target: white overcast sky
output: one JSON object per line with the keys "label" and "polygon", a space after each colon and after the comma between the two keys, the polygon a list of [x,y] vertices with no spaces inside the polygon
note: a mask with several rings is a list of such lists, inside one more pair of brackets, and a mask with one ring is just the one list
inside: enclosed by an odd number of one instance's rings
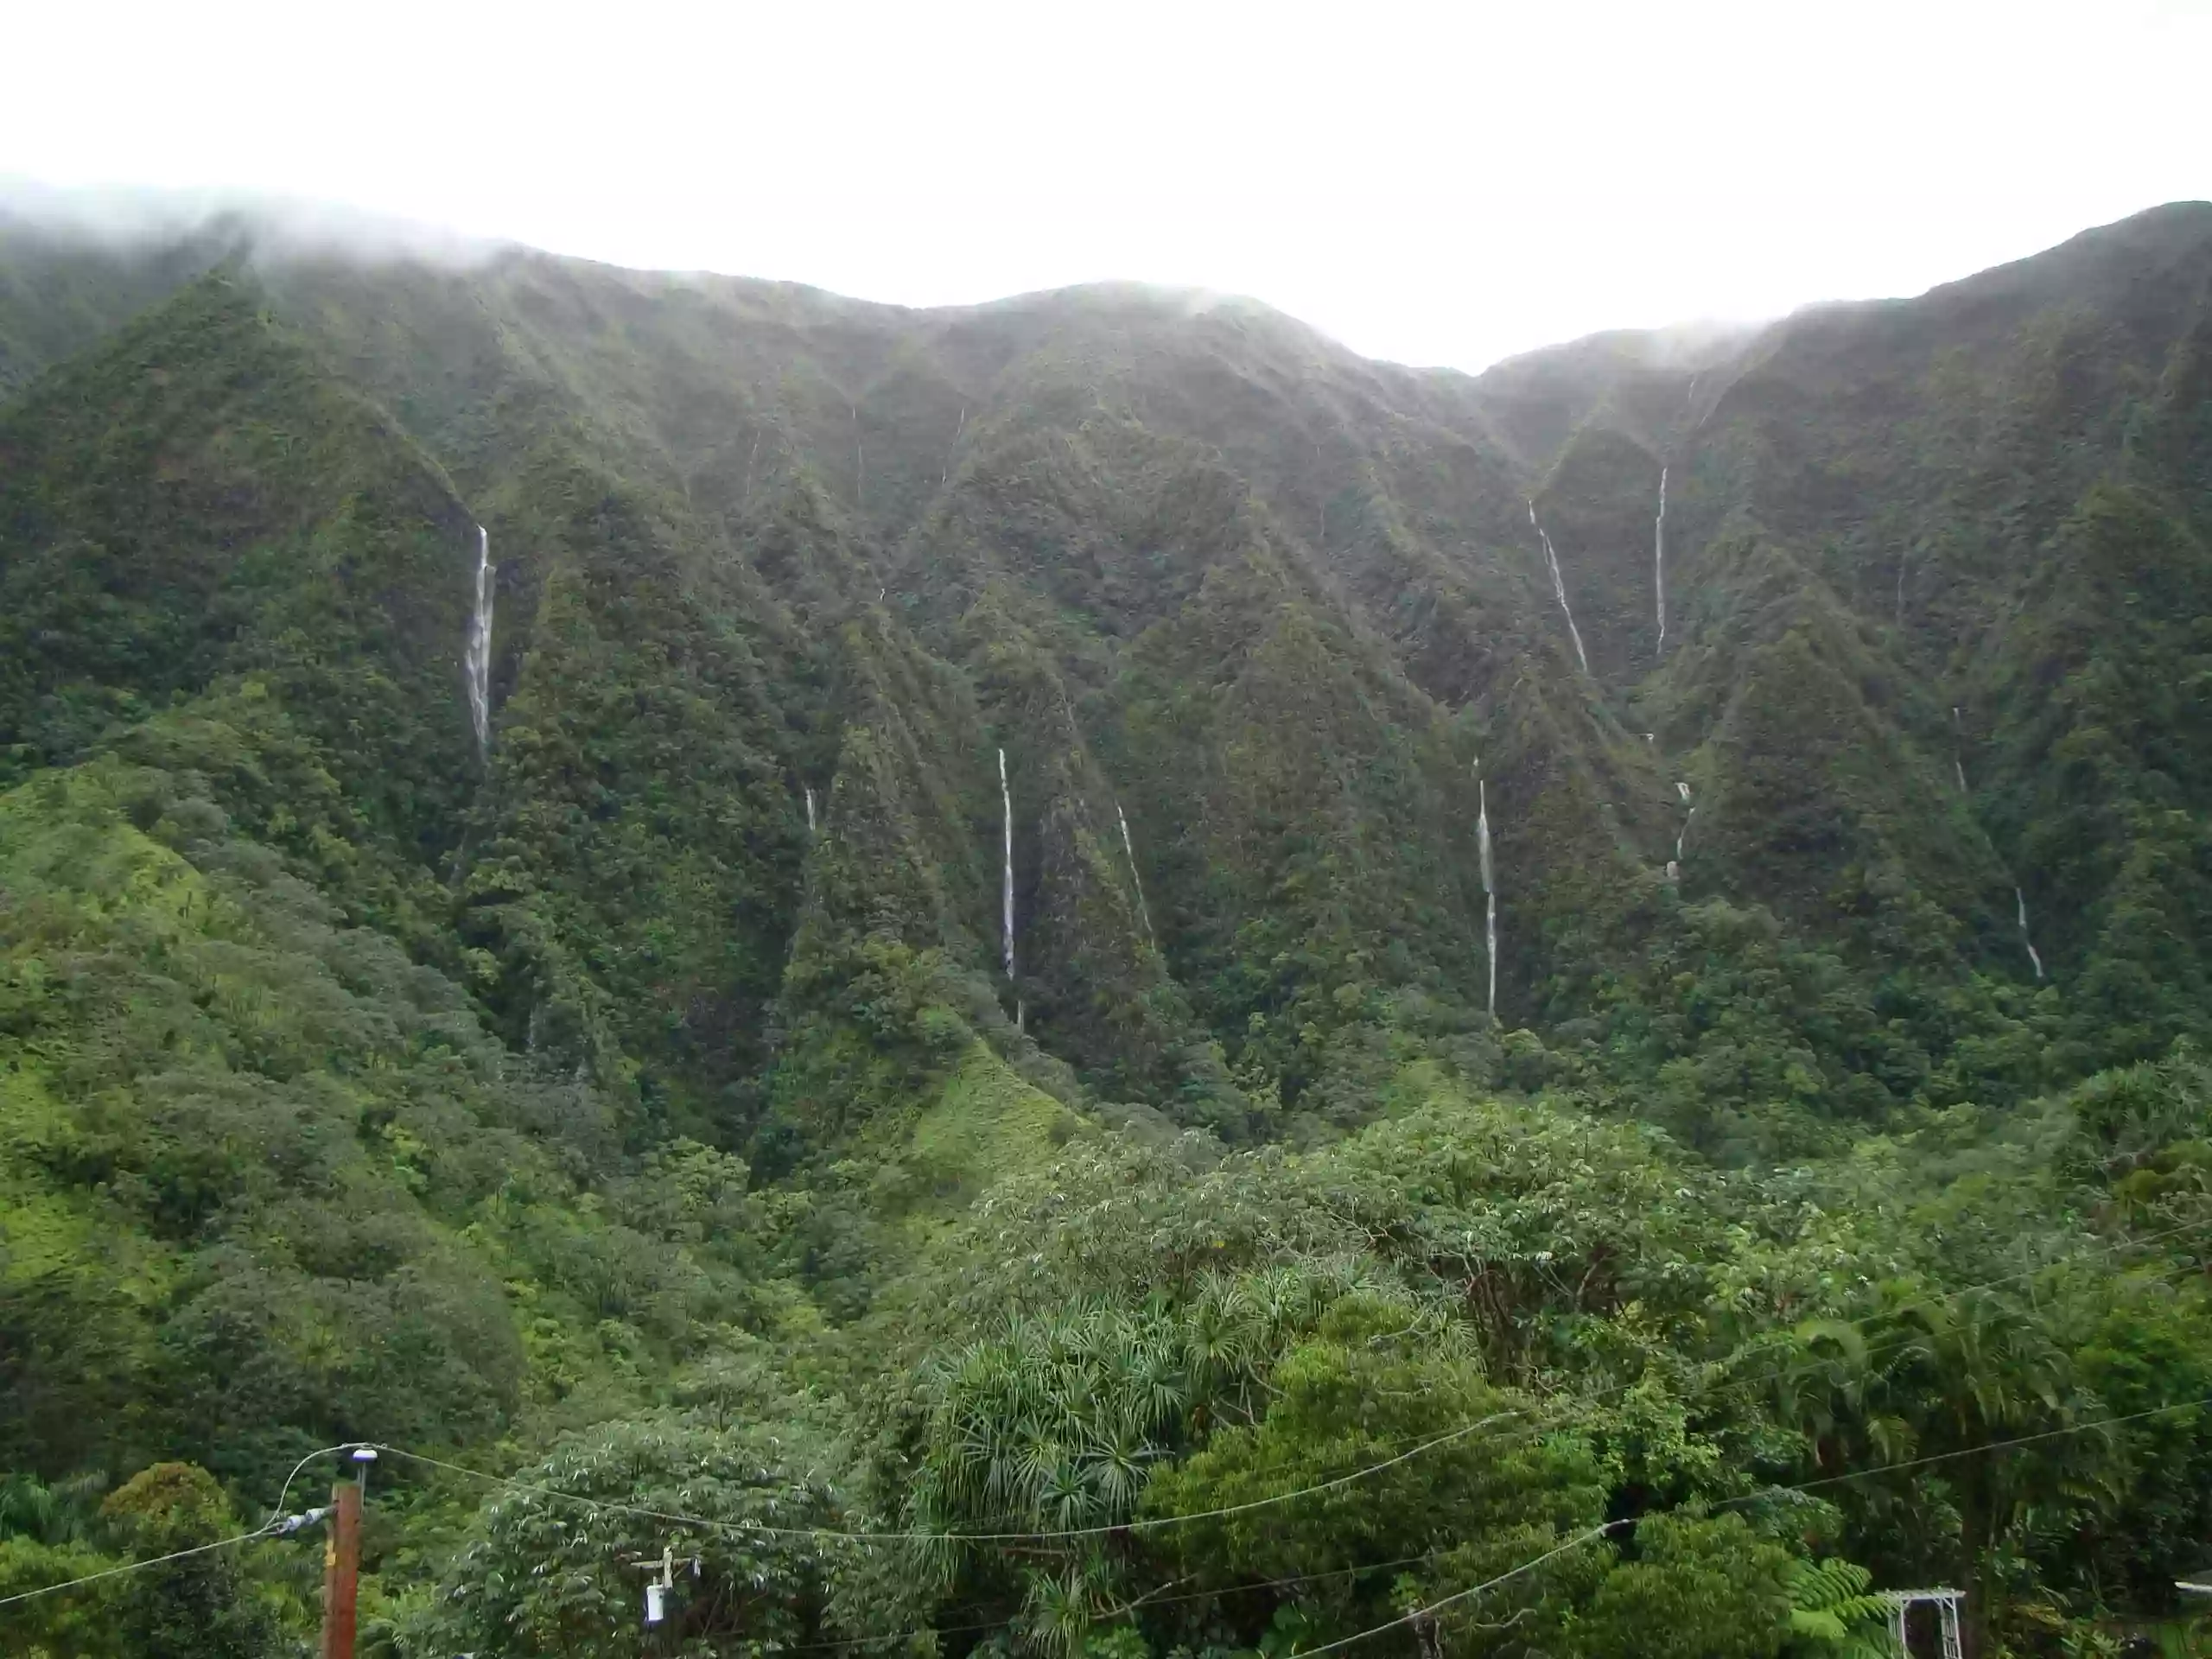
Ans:
{"label": "white overcast sky", "polygon": [[777,276],[903,304],[963,302],[1104,276],[1186,283],[1257,296],[1374,356],[1465,367],[1603,327],[1775,315],[1811,300],[1915,292],[2163,200],[2212,194],[2212,0],[1695,4],[1169,3],[136,3],[20,5],[6,21],[0,173],[47,183],[221,187],[321,199],[616,263]]}

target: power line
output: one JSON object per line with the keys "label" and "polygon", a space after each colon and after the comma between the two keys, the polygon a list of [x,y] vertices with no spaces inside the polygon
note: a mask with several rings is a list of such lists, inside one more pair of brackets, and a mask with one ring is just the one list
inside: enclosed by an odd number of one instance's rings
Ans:
{"label": "power line", "polygon": [[1300,1649],[1299,1659],[1312,1659],[1401,1626],[1414,1624],[1455,1603],[1469,1599],[1624,1526],[1635,1524],[1625,1519],[1606,1522],[1570,1539],[1551,1549],[1493,1578],[1408,1612],[1389,1621],[1315,1648]]}
{"label": "power line", "polygon": [[724,1522],[595,1499],[494,1475],[396,1447],[377,1445],[376,1450],[543,1497],[665,1522],[757,1535],[799,1536],[848,1541],[893,1541],[940,1543],[1056,1541],[1143,1530],[1235,1516],[1348,1485],[1501,1421],[1527,1414],[1519,1408],[1468,1423],[1420,1443],[1390,1459],[1306,1487],[1211,1510],[1169,1516],[1140,1517],[1113,1525],[1063,1529],[984,1533],[898,1530],[862,1532],[816,1528],[786,1528],[747,1522]]}
{"label": "power line", "polygon": [[[862,1532],[827,1529],[774,1527],[752,1522],[733,1522],[588,1497],[487,1472],[391,1446],[371,1442],[350,1442],[317,1449],[300,1459],[288,1474],[271,1516],[261,1527],[223,1540],[0,1598],[3,1607],[116,1576],[225,1548],[273,1535],[280,1522],[291,1484],[308,1464],[318,1459],[365,1447],[518,1491],[597,1510],[717,1531],[763,1535],[813,1537],[846,1541],[988,1542],[1056,1541],[1151,1529],[1251,1512],[1351,1484],[1502,1421],[1531,1415],[1554,1402],[1494,1414],[1420,1442],[1390,1458],[1313,1485],[1216,1510],[1169,1516],[1139,1517],[1117,1524],[1055,1530],[984,1533],[923,1532],[918,1530]],[[1764,1493],[1804,1490],[2020,1445],[2212,1404],[2209,1398],[2124,1415],[2001,1443],[1821,1478],[1791,1486],[1764,1488]],[[2050,1262],[1978,1284],[1942,1293],[1938,1300],[1952,1300],[2070,1265],[2080,1256]],[[2117,1240],[2092,1255],[2145,1246],[2212,1224],[2190,1223],[2139,1238]],[[1588,1404],[1640,1385],[1641,1378],[1564,1402],[1568,1408]],[[1763,1376],[1731,1379],[1718,1385],[1725,1390],[1789,1376],[1789,1367]],[[1856,1326],[1904,1310],[1891,1309],[1829,1324]],[[1364,1635],[1392,1628],[1433,1609],[1421,1610]],[[1756,1500],[1762,1493],[1722,1501],[1719,1508]],[[1869,1351],[1887,1352],[1913,1341],[1906,1338]],[[1441,1606],[1490,1586],[1484,1585],[1435,1605]],[[1381,1570],[1374,1566],[1349,1571]],[[1512,1570],[1515,1574],[1538,1562]]]}
{"label": "power line", "polygon": [[[1308,1486],[1215,1510],[1168,1516],[1139,1517],[1115,1524],[1046,1530],[960,1532],[908,1530],[859,1531],[728,1522],[594,1498],[492,1473],[394,1446],[376,1445],[376,1450],[506,1488],[583,1507],[721,1532],[864,1542],[977,1543],[1061,1542],[1226,1518],[1348,1486],[1501,1422],[1532,1416],[1557,1405],[1569,1412],[1640,1386],[1642,1377],[1604,1389],[1497,1413],[1414,1444],[1390,1458]],[[1856,1318],[1828,1320],[1830,1325],[1860,1326],[1910,1308],[1993,1289],[2079,1261],[2079,1256],[2030,1268]],[[2141,1247],[2212,1225],[2194,1221],[2139,1238],[2114,1241],[2084,1256]],[[1818,1369],[1785,1366],[1766,1373],[1721,1380],[1713,1386],[1721,1390],[1745,1388]],[[1867,1351],[1870,1355],[1890,1352],[1916,1339],[1908,1336]]]}
{"label": "power line", "polygon": [[[1759,1501],[1783,1492],[1792,1492],[1993,1452],[2129,1422],[2212,1406],[2212,1395],[2203,1397],[2000,1441],[1776,1487],[1709,1504],[1713,1510]],[[1396,1618],[1316,1648],[1300,1649],[1300,1659],[1311,1659],[1433,1615],[1442,1609],[1479,1594],[1621,1527],[1636,1524],[1649,1516],[1606,1522],[1494,1578],[1414,1610]]]}
{"label": "power line", "polygon": [[[1317,1582],[1419,1563],[1430,1559],[1429,1553],[1344,1567],[1257,1580],[1169,1596],[1145,1596],[1116,1607],[1102,1616],[1109,1620],[1145,1606],[1155,1606],[1209,1598],[1245,1594],[1289,1585]],[[784,1648],[783,1652],[812,1652],[900,1642],[920,1637],[967,1634],[999,1629],[1003,1620],[964,1626],[934,1625],[886,1635],[870,1635]]]}
{"label": "power line", "polygon": [[316,1459],[351,1450],[350,1444],[317,1449],[299,1460],[287,1476],[272,1514],[262,1525],[248,1532],[146,1560],[126,1563],[0,1599],[0,1606],[15,1605],[85,1585],[233,1547],[275,1535],[283,1521],[283,1508],[292,1482],[307,1465]]}
{"label": "power line", "polygon": [[229,1548],[269,1535],[265,1527],[228,1538],[175,1552],[161,1556],[121,1565],[0,1599],[0,1606],[10,1605],[117,1576]]}
{"label": "power line", "polygon": [[1774,1492],[1808,1491],[1819,1487],[1947,1462],[2190,1410],[2212,1407],[2212,1395],[2197,1398],[2011,1439],[1804,1481],[1720,1501],[1711,1507],[1719,1508],[1755,1502]]}
{"label": "power line", "polygon": [[280,1490],[279,1496],[269,1518],[260,1529],[264,1532],[275,1529],[283,1518],[291,1484],[308,1464],[321,1458],[350,1452],[357,1443],[346,1442],[315,1450],[299,1459],[288,1474]]}
{"label": "power line", "polygon": [[[2212,1407],[2212,1395],[2202,1397],[1916,1459],[1779,1485],[1711,1503],[1710,1508],[1722,1509],[1767,1500],[1779,1493],[1795,1492],[1987,1454],[2116,1426]],[[397,1447],[378,1445],[374,1449],[513,1488],[599,1509],[719,1530],[835,1537],[852,1541],[903,1538],[934,1541],[945,1535],[841,1533],[823,1529],[767,1528],[668,1513],[578,1496],[509,1480]],[[251,1531],[140,1561],[128,1563],[0,1599],[2,1607],[147,1568],[204,1554],[270,1535],[282,1519],[282,1506],[292,1479],[314,1459],[353,1450],[366,1442],[318,1449],[300,1460],[288,1477],[271,1519]],[[1624,1526],[1635,1524],[1645,1516],[1609,1522],[1580,1535],[1493,1578],[1382,1624],[1320,1647],[1301,1650],[1301,1659],[1310,1659],[1431,1616],[1444,1608],[1471,1598]],[[1159,1599],[1178,1601],[1239,1592],[1381,1570],[1427,1559],[1415,1556],[1207,1591]],[[850,1638],[834,1643],[810,1644],[808,1649],[847,1647],[906,1639],[906,1636],[945,1632],[931,1627],[918,1631]],[[1051,1538],[1070,1535],[1041,1533],[997,1535],[951,1535],[955,1536],[1003,1541]],[[1262,1506],[1254,1503],[1207,1513],[1224,1516]],[[1310,1488],[1305,1491],[1326,1490],[1370,1470]],[[1207,1519],[1207,1514],[1164,1519]],[[1464,1433],[1483,1425],[1479,1423],[1454,1433]],[[1416,1455],[1409,1451],[1394,1462]],[[1093,1529],[1084,1529],[1076,1535],[1089,1535]],[[960,1627],[963,1629],[988,1629],[995,1626]]]}
{"label": "power line", "polygon": [[[2212,1406],[2212,1395],[2204,1397],[1915,1459],[1780,1486],[1710,1504],[1713,1510],[1758,1501],[1780,1492],[1806,1491],[1821,1486],[1980,1455],[2125,1423]],[[1312,1659],[1433,1616],[1443,1609],[1473,1598],[1622,1528],[1636,1525],[1648,1516],[1611,1521],[1587,1530],[1494,1577],[1376,1625],[1317,1647],[1300,1649],[1299,1659]],[[1158,1600],[1179,1601],[1375,1571],[1428,1559],[1420,1556],[1356,1566],[1328,1573],[1300,1575]],[[900,1640],[931,1631],[924,1630],[860,1638],[817,1646],[846,1647]],[[997,1626],[957,1627],[957,1633]]]}

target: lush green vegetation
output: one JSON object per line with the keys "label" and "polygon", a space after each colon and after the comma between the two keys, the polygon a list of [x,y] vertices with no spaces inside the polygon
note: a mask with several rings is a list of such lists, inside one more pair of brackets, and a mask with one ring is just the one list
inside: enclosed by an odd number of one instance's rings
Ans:
{"label": "lush green vegetation", "polygon": [[[2180,1616],[2171,1582],[2212,1544],[2212,211],[2174,207],[1906,305],[1823,309],[1678,361],[1615,335],[1465,378],[1368,365],[1261,308],[1107,288],[931,316],[765,284],[645,277],[512,252],[467,270],[215,258],[248,228],[146,255],[0,235],[0,1648],[40,1655],[300,1652],[315,1623],[320,1533],[235,1537],[316,1500],[355,1441],[381,1444],[365,1539],[365,1646],[379,1656],[907,1653],[1233,1659],[1351,1647],[1413,1656],[1835,1656],[1878,1652],[1888,1588],[1959,1586],[1975,1655],[2095,1655]],[[461,677],[480,524],[497,562],[489,753],[474,741]],[[1649,546],[1661,462],[1669,467],[1669,634],[1658,652]],[[1591,664],[1580,667],[1529,523],[1554,537]],[[1014,972],[1001,963],[1001,753],[1012,804]],[[1500,940],[1488,961],[1478,804],[1495,834]],[[17,1602],[7,1597],[207,1544],[223,1546]],[[665,1625],[642,1626],[643,1585],[675,1564]]]}

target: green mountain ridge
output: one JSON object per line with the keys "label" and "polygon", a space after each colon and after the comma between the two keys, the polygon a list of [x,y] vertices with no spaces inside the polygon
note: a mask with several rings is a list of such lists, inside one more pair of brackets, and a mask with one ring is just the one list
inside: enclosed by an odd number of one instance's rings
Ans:
{"label": "green mountain ridge", "polygon": [[[640,274],[509,248],[463,265],[303,252],[238,219],[158,246],[87,242],[0,219],[0,1594],[154,1535],[130,1506],[39,1526],[70,1477],[187,1459],[213,1474],[194,1514],[263,1502],[315,1446],[366,1438],[611,1498],[710,1466],[683,1514],[794,1515],[834,1533],[1088,1528],[1104,1541],[898,1558],[817,1538],[766,1567],[716,1554],[716,1584],[772,1573],[775,1605],[693,1597],[684,1651],[771,1651],[922,1629],[951,1649],[1298,1651],[1489,1576],[1605,1520],[1636,1526],[1527,1583],[1517,1612],[1398,1630],[1463,1652],[1612,1652],[1682,1585],[1709,1586],[1681,1652],[1791,1652],[1792,1559],[1847,1553],[1889,1586],[1948,1573],[1970,1584],[1982,1650],[2032,1651],[2104,1616],[2151,1616],[2211,1518],[2186,1483],[2212,1459],[2190,1416],[1974,1473],[1990,1443],[2180,1401],[2212,1368],[2196,1272],[2211,995],[2212,205],[2174,204],[1912,300],[1815,308],[1762,328],[1605,334],[1466,375],[1369,363],[1265,306],[1115,283],[923,312],[738,278]],[[601,1532],[403,1468],[371,1575],[384,1651],[638,1652],[620,1552],[659,1553],[652,1527]],[[241,1653],[304,1626],[311,1576],[256,1546],[257,1566],[20,1627],[31,1651],[158,1652],[165,1595],[223,1600]],[[1355,1471],[1466,1417],[1562,1409],[1541,1453],[1475,1452],[1399,1490]],[[1904,1519],[1904,1474],[1791,1514],[1773,1487],[1910,1460],[1916,1446],[1966,1459]],[[489,746],[472,733],[464,664],[482,534],[493,561]],[[1343,1500],[1249,1535],[1201,1512],[1344,1477]],[[592,1590],[522,1588],[513,1561],[552,1548]],[[1498,960],[1488,960],[1477,803],[1495,841]],[[1971,1288],[2026,1268],[2026,1301]]]}

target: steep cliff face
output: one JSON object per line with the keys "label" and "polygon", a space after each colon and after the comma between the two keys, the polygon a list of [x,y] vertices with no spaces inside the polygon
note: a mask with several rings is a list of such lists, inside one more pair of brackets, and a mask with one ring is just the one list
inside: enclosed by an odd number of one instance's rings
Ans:
{"label": "steep cliff face", "polygon": [[[2212,209],[2172,207],[1912,301],[1819,309],[1745,334],[1602,337],[1469,377],[1370,365],[1264,308],[1116,286],[919,314],[764,283],[641,276],[512,251],[471,269],[235,259],[19,393],[6,414],[7,734],[15,777],[123,744],[156,708],[273,660],[293,664],[286,718],[323,746],[365,858],[410,890],[413,949],[469,972],[480,1005],[512,1046],[583,1064],[626,1099],[632,1122],[740,1142],[764,1123],[851,1123],[812,1066],[851,1029],[870,952],[899,952],[917,1065],[981,1028],[1084,1096],[1136,1100],[1235,1136],[1362,1116],[1362,1055],[1430,1044],[1497,1067],[1474,818],[1478,762],[1498,865],[1497,1013],[1561,1065],[1639,1099],[1670,1061],[1696,1062],[1745,1011],[1661,973],[1726,915],[1817,969],[1840,1012],[1801,1096],[1820,1114],[1864,1117],[1925,1091],[2017,1087],[1955,1071],[1962,1032],[2068,1031],[2052,1064],[2150,1050],[2196,1023],[2202,845],[2202,662]],[[69,258],[90,292],[139,296],[194,267],[50,246],[18,230],[7,243],[16,354],[59,356],[99,322],[28,327]],[[497,557],[490,762],[475,763],[458,680],[476,524]],[[1014,801],[1015,976],[1001,965],[997,750]],[[2179,908],[2152,926],[2143,895],[2163,884]],[[2048,979],[2022,948],[2017,887]]]}

